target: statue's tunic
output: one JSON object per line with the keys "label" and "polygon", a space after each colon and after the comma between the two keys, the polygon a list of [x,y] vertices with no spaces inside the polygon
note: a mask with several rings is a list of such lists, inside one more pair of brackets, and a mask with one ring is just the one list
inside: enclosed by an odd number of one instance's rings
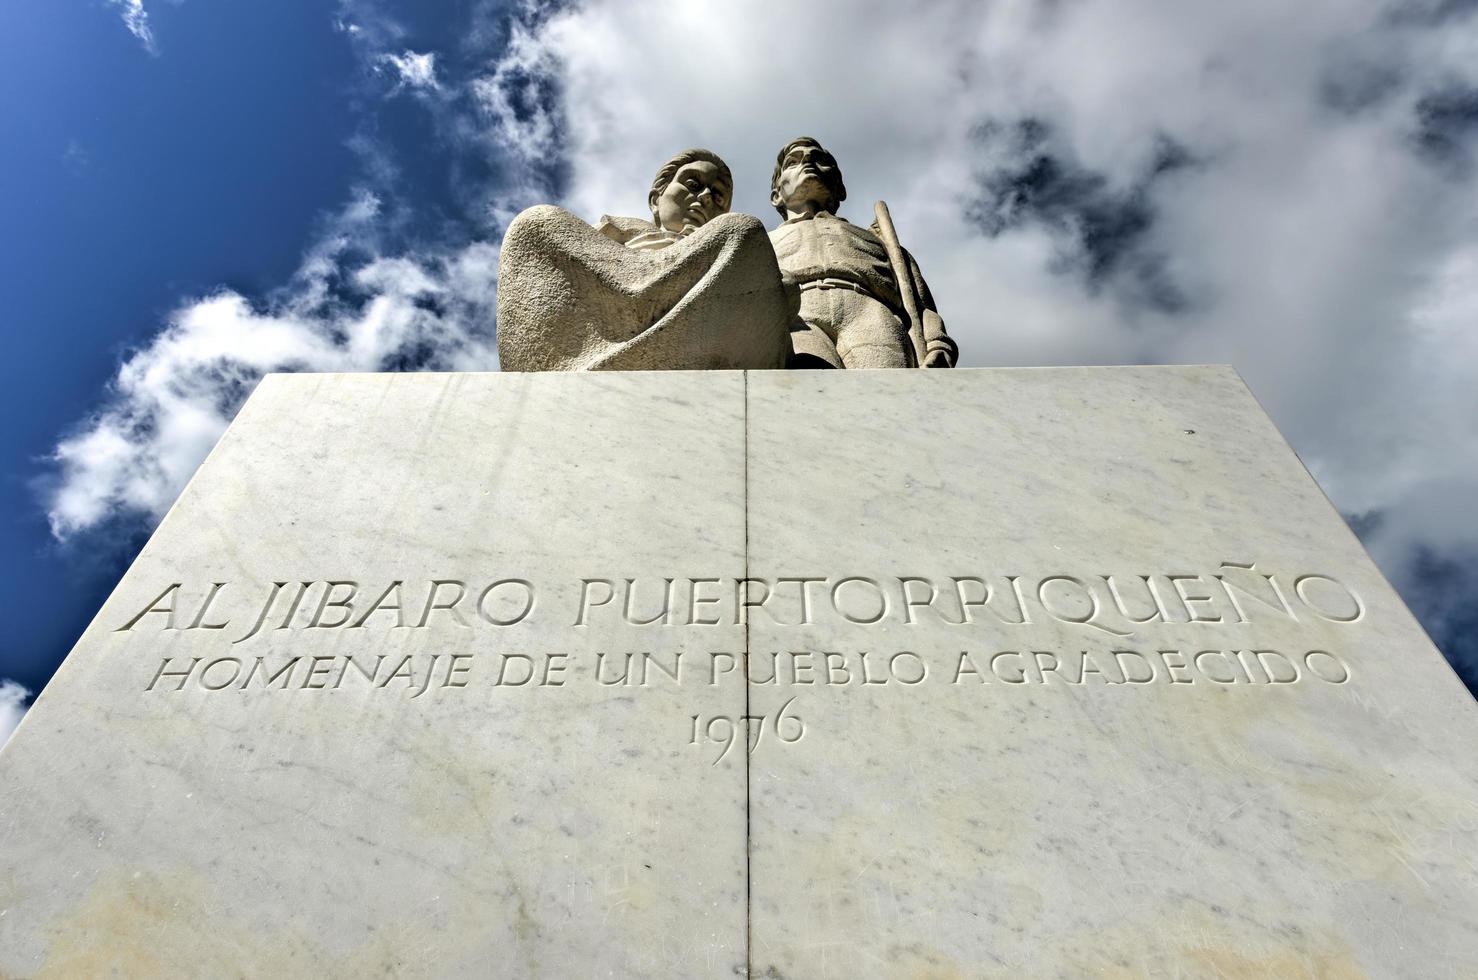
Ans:
{"label": "statue's tunic", "polygon": [[800,217],[789,219],[769,234],[784,276],[802,289],[855,286],[896,311],[902,308],[901,298],[883,243],[872,232],[829,213],[820,212],[814,218]]}
{"label": "statue's tunic", "polygon": [[805,328],[791,334],[797,362],[852,368],[901,368],[913,365],[911,338],[901,314],[902,299],[883,244],[875,234],[827,212],[791,218],[769,234],[785,280],[801,290],[800,316]]}
{"label": "statue's tunic", "polygon": [[[786,285],[801,290],[800,323],[793,330],[794,366],[822,366],[855,368],[896,368],[918,366],[899,284],[879,234],[825,211],[790,218],[769,233]],[[947,335],[916,262],[905,250],[903,254],[912,293],[919,303],[925,355],[942,355],[953,365],[958,349]]]}
{"label": "statue's tunic", "polygon": [[763,226],[752,216],[724,213],[688,235],[679,236],[635,219],[603,219],[600,231],[561,208],[543,205],[525,211],[509,226],[501,249],[497,306],[497,340],[502,369],[520,371],[563,370],[760,369],[785,367],[791,348],[789,330],[796,317],[793,291],[786,290]]}

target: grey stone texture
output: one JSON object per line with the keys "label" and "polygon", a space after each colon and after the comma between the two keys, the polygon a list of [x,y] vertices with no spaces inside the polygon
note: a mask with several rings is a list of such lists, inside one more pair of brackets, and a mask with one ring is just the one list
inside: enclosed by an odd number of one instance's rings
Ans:
{"label": "grey stone texture", "polygon": [[1478,772],[1475,705],[1233,372],[1220,366],[947,371],[271,376],[258,388],[0,755],[0,976],[939,977],[1471,977],[1478,962]]}
{"label": "grey stone texture", "polygon": [[958,356],[915,259],[901,246],[886,205],[878,201],[872,228],[856,227],[835,213],[847,195],[836,160],[813,139],[800,137],[781,149],[772,179],[772,202],[785,220],[764,243],[755,218],[728,214],[733,185],[728,166],[710,150],[692,149],[679,153],[658,170],[648,197],[653,219],[604,215],[594,228],[560,208],[544,205],[522,212],[507,229],[501,251],[497,308],[497,337],[501,368],[511,371],[953,367]]}
{"label": "grey stone texture", "polygon": [[692,149],[679,153],[659,169],[648,197],[653,220],[606,216],[593,228],[565,210],[544,204],[524,211],[508,227],[501,247],[497,308],[497,339],[501,368],[511,371],[766,369],[785,367],[791,353],[790,335],[798,301],[794,290],[786,290],[761,224],[753,217],[727,214],[733,194],[729,167],[710,150]]}
{"label": "grey stone texture", "polygon": [[545,204],[523,212],[507,229],[500,256],[497,341],[501,366],[510,371],[765,369],[786,366],[793,302],[784,289],[763,226],[749,215],[725,214],[663,248],[638,249],[619,244],[567,211]]}

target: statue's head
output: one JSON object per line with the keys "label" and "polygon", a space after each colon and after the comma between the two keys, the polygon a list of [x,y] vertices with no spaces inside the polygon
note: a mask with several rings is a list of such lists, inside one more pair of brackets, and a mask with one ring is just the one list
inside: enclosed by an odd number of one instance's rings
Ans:
{"label": "statue's head", "polygon": [[682,151],[665,163],[654,179],[648,198],[654,224],[668,231],[684,235],[729,210],[732,199],[733,182],[729,168],[717,154],[705,149],[694,148]]}
{"label": "statue's head", "polygon": [[783,218],[792,212],[822,211],[834,213],[846,198],[846,191],[840,170],[834,157],[814,138],[801,137],[786,143],[777,156],[771,184],[771,202]]}

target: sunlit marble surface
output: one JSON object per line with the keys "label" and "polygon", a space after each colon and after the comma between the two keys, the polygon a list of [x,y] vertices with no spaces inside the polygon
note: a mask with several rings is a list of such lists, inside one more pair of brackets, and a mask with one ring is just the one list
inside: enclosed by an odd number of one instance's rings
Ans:
{"label": "sunlit marble surface", "polygon": [[[751,713],[774,713],[784,703],[808,728],[795,744],[760,746],[750,762],[752,955],[756,975],[791,977],[1470,977],[1478,974],[1478,717],[1473,702],[1232,370],[1224,367],[1141,368],[751,375],[748,387],[749,570],[752,576],[856,575],[880,582],[890,609],[876,626],[839,622],[818,586],[813,626],[779,626],[761,610],[750,623],[751,666],[767,677],[771,652],[781,653],[777,683],[751,686]],[[1268,573],[1286,590],[1295,619],[1238,592],[1244,623],[1215,575],[1269,597]],[[802,670],[797,684],[790,651],[840,652],[852,676]],[[996,592],[964,625],[953,577],[984,579]],[[852,582],[838,596],[853,618],[870,619],[879,608],[869,585]],[[1249,660],[1256,649],[1283,654],[1299,679],[1275,684]],[[899,578],[925,579],[941,596],[905,611]],[[1115,649],[1133,678],[1155,670],[1152,683],[1116,683]],[[1137,625],[1117,613],[1103,575],[1113,580]],[[1273,678],[1295,676],[1274,654],[1263,654]],[[867,650],[873,683],[859,683],[858,654]],[[1149,575],[1161,595],[1162,617],[1140,576]],[[1242,652],[1243,670],[1224,657],[1201,651]],[[1016,626],[1019,586],[1030,623]]]}
{"label": "sunlit marble surface", "polygon": [[[655,379],[630,375],[369,375],[272,377],[262,383],[0,757],[0,976],[725,977],[745,962],[745,769],[695,763],[685,745],[691,712],[742,713],[743,679],[714,686],[602,686],[591,679],[597,652],[649,651],[665,662],[679,642],[600,621],[573,628],[582,577],[668,576],[675,567],[743,574],[742,375],[671,374]],[[325,581],[357,582],[357,616],[398,579],[405,616],[384,608],[357,628],[330,605],[317,628],[309,626]],[[219,692],[165,678],[146,692],[163,658],[243,659],[242,675]],[[523,578],[539,590],[527,619],[503,628],[479,616],[474,600],[489,583]],[[159,612],[117,632],[173,582],[182,583],[175,625],[189,626],[212,582],[228,582],[199,627],[170,629]],[[314,582],[288,630],[275,630],[295,588],[285,588],[265,629],[245,639],[274,583]],[[271,688],[247,676],[259,655],[276,671],[294,656],[331,656],[313,681],[301,668]],[[469,597],[418,627],[433,580],[466,582]],[[524,601],[517,584],[496,588],[484,607],[498,621],[517,617]],[[704,646],[742,652],[742,629],[706,626]],[[505,655],[532,656],[538,674],[518,687],[527,665],[514,658],[497,686]],[[226,684],[233,666],[223,662],[204,676],[204,685]],[[347,655],[381,671],[373,682],[342,662]],[[412,676],[385,681],[407,654]]]}
{"label": "sunlit marble surface", "polygon": [[1230,368],[1141,368],[1011,370],[272,377],[262,384],[0,756],[0,976],[320,976],[912,978],[1001,977],[1471,977],[1478,971],[1478,717],[1468,696]]}

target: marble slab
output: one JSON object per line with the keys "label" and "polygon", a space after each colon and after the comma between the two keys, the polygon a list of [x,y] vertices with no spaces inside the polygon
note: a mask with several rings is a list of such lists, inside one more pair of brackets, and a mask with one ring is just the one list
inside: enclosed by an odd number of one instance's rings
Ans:
{"label": "marble slab", "polygon": [[748,574],[771,585],[772,599],[749,617],[750,714],[785,719],[793,741],[760,744],[749,761],[752,973],[767,977],[1478,977],[1478,717],[1473,702],[1232,370],[1222,367],[1141,368],[749,375]]}
{"label": "marble slab", "polygon": [[275,376],[263,382],[0,755],[0,976],[758,977],[772,979],[1001,977],[1467,977],[1478,975],[1478,722],[1472,701],[1235,375],[1224,366],[1019,370]]}
{"label": "marble slab", "polygon": [[[0,756],[0,976],[671,977],[730,976],[746,962],[745,789],[743,764],[710,766],[687,744],[690,714],[741,715],[743,629],[730,624],[650,632],[606,613],[622,604],[624,583],[674,575],[743,575],[743,377],[738,373],[662,375],[399,375],[273,376],[262,383]],[[663,596],[660,591],[633,594],[632,620]],[[715,685],[703,683],[709,651],[723,652]],[[681,652],[681,685],[668,678]]]}

